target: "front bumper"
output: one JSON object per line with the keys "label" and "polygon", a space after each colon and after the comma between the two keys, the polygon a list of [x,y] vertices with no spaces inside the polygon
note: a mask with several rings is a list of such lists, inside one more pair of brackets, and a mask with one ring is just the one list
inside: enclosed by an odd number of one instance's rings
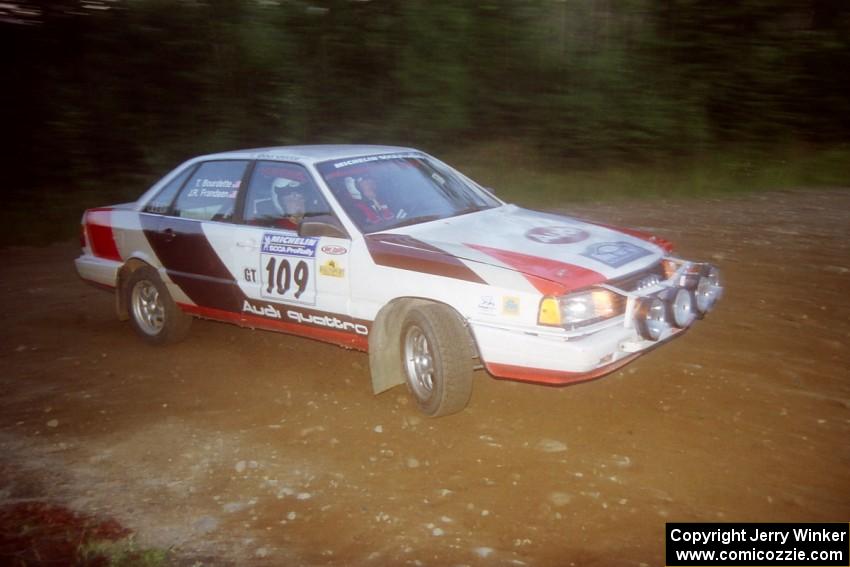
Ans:
{"label": "front bumper", "polygon": [[614,371],[648,351],[668,341],[682,333],[683,329],[672,330],[667,336],[657,341],[642,339],[633,328],[615,327],[576,339],[548,334],[537,334],[484,324],[470,322],[484,365],[490,374],[498,378],[550,385],[565,385],[597,378]]}
{"label": "front bumper", "polygon": [[[627,301],[624,313],[601,324],[578,330],[568,331],[562,328],[533,327],[523,328],[473,320],[469,321],[483,364],[490,374],[497,378],[551,385],[564,385],[594,379],[614,371],[643,354],[683,333],[693,322],[709,311],[722,293],[718,271],[714,266],[678,261],[678,267],[666,281],[659,281],[649,286],[628,291],[611,285],[601,286],[626,296]],[[692,316],[683,318],[680,306],[674,300],[680,290],[692,299],[683,305],[691,305]],[[701,276],[711,273],[711,302],[705,303],[706,291],[702,286],[709,281]],[[701,297],[698,311],[696,297]],[[646,309],[653,304],[659,309]]]}

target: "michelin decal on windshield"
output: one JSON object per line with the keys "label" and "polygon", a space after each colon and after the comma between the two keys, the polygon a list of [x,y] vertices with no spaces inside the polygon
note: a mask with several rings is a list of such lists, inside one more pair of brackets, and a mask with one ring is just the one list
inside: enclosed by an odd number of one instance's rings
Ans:
{"label": "michelin decal on windshield", "polygon": [[379,161],[412,158],[423,158],[422,154],[416,153],[400,153],[398,154],[386,154],[352,159],[334,163],[333,166],[336,170],[345,167],[365,163]]}

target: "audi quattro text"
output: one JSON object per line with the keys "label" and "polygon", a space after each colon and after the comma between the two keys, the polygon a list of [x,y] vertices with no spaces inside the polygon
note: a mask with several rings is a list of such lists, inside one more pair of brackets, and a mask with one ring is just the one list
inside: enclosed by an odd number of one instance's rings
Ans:
{"label": "audi quattro text", "polygon": [[145,341],[159,346],[184,339],[195,316],[312,338],[368,352],[374,393],[405,383],[424,414],[437,417],[462,410],[470,399],[474,370],[484,368],[492,377],[558,386],[602,376],[681,333],[712,309],[722,292],[719,270],[714,265],[678,258],[669,242],[637,231],[613,228],[569,217],[527,210],[506,202],[438,159],[412,148],[356,145],[278,147],[235,151],[195,157],[175,168],[134,202],[87,210],[82,217],[81,255],[75,261],[81,278],[115,294],[117,312]]}

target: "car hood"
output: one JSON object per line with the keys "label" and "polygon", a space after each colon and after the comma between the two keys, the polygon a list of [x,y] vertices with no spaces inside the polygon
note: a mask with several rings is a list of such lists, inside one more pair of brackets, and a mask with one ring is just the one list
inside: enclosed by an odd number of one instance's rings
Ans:
{"label": "car hood", "polygon": [[673,247],[669,242],[642,232],[599,225],[574,218],[529,210],[510,205],[497,208],[368,235],[367,242],[406,249],[424,259],[423,254],[440,254],[469,263],[481,263],[519,271],[526,275],[539,290],[549,292],[562,292],[613,279],[642,270],[658,262]]}

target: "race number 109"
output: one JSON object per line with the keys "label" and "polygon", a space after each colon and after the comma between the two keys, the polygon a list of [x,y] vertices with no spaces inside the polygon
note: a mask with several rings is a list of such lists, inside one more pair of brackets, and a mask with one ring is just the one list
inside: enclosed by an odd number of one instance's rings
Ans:
{"label": "race number 109", "polygon": [[264,296],[274,299],[285,301],[292,301],[302,303],[312,303],[314,294],[312,289],[311,272],[311,266],[312,262],[299,258],[271,255],[263,255],[261,262],[263,266],[262,271],[264,281],[261,288]]}

